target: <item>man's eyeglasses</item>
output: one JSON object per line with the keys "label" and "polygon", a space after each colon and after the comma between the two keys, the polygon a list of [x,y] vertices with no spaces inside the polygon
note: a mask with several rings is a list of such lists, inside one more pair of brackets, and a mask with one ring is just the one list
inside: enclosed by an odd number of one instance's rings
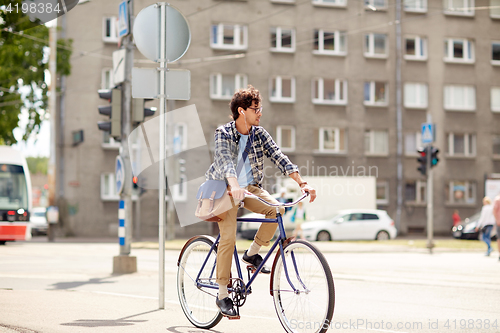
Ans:
{"label": "man's eyeglasses", "polygon": [[261,113],[262,113],[263,107],[257,108],[248,107],[248,109],[250,109],[254,110],[254,111],[257,115]]}

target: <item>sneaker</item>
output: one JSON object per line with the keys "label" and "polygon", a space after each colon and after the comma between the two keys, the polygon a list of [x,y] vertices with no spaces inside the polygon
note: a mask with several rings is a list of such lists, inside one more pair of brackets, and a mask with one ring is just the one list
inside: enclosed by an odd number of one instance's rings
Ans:
{"label": "sneaker", "polygon": [[231,318],[235,318],[239,317],[235,309],[232,300],[228,297],[226,297],[221,300],[220,301],[217,297],[216,300],[216,304],[217,306],[220,310],[223,315],[228,317]]}
{"label": "sneaker", "polygon": [[[259,254],[256,254],[252,256],[248,256],[247,253],[248,250],[246,250],[243,256],[242,260],[246,263],[254,266],[255,269],[257,269],[261,263],[262,263],[263,259]],[[265,274],[269,274],[272,272],[265,266],[263,266],[261,270],[261,273]]]}

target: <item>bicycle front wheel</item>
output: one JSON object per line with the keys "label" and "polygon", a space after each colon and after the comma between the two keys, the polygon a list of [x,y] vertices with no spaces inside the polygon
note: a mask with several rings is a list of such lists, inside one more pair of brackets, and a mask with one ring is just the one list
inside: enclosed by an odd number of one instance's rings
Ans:
{"label": "bicycle front wheel", "polygon": [[209,254],[213,241],[207,237],[203,236],[199,236],[192,239],[187,243],[179,261],[177,277],[177,288],[179,300],[183,311],[190,322],[195,326],[199,328],[208,329],[214,327],[222,319],[222,315],[215,303],[218,289],[197,286],[196,279],[206,259],[206,262],[198,281],[216,286],[215,277],[216,257],[216,253],[215,249]]}
{"label": "bicycle front wheel", "polygon": [[[299,240],[289,243],[284,249],[285,264],[280,254],[274,267],[272,285],[272,293],[277,314],[282,325],[287,332],[322,333],[328,329],[333,315],[335,298],[334,284],[330,268],[323,254],[307,241]],[[288,272],[288,281],[286,272]]]}

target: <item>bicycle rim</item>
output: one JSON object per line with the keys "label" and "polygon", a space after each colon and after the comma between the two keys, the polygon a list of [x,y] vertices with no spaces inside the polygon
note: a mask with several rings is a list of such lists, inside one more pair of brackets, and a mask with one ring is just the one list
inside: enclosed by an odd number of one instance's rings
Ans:
{"label": "bicycle rim", "polygon": [[323,333],[328,329],[333,315],[335,298],[334,283],[328,263],[322,254],[312,245],[305,241],[300,240],[289,243],[284,249],[286,266],[290,280],[299,293],[295,293],[286,277],[285,270],[281,256],[278,259],[274,268],[273,285],[273,296],[275,308],[280,322],[287,332],[313,333]]}
{"label": "bicycle rim", "polygon": [[[183,311],[190,322],[195,326],[201,328],[208,329],[216,325],[222,319],[222,315],[215,303],[217,293],[217,289],[205,288],[198,288],[194,282],[204,262],[207,257],[213,242],[206,238],[200,237],[192,240],[186,248],[179,262],[177,277],[177,287],[179,300]],[[216,254],[213,250],[200,276],[205,282],[211,281],[215,285],[215,264]]]}

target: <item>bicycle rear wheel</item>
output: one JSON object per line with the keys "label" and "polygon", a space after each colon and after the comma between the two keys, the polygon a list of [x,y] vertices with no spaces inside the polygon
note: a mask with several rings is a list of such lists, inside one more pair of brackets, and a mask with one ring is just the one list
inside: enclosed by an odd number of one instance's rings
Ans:
{"label": "bicycle rear wheel", "polygon": [[287,279],[281,255],[277,258],[273,273],[272,292],[275,308],[279,319],[286,332],[308,332],[323,333],[328,329],[333,315],[335,298],[334,284],[330,268],[322,253],[306,241],[298,240],[290,243],[284,248],[286,270],[293,285],[298,291],[294,291]]}
{"label": "bicycle rear wheel", "polygon": [[177,288],[179,300],[183,311],[190,322],[195,326],[199,328],[209,329],[215,326],[222,319],[222,315],[215,303],[218,289],[205,288],[197,286],[195,280],[205,260],[207,261],[203,270],[200,275],[200,279],[203,283],[217,286],[215,281],[216,249],[207,256],[214,241],[204,236],[199,236],[192,239],[187,243],[179,261],[177,276]]}

